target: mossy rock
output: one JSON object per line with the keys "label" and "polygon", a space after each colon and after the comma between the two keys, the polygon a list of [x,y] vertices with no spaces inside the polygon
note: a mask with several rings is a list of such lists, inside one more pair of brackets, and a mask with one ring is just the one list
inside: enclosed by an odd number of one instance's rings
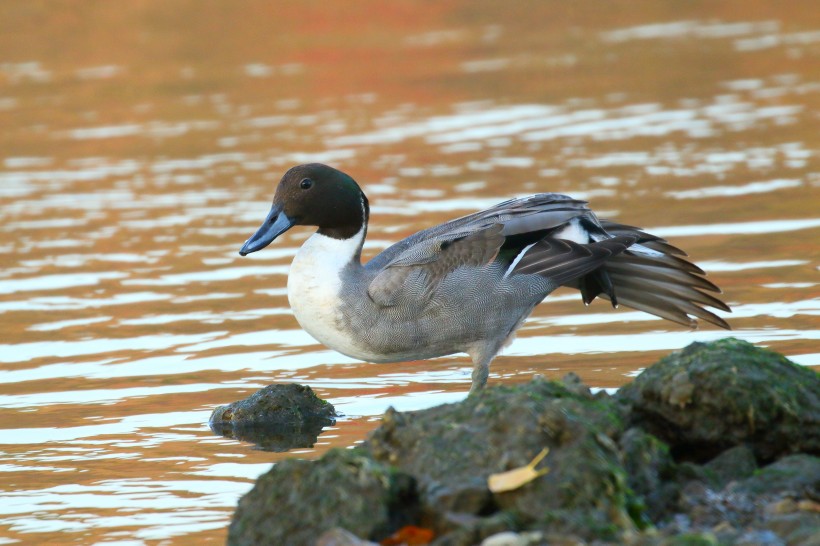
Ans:
{"label": "mossy rock", "polygon": [[310,387],[297,384],[274,384],[261,389],[245,399],[215,408],[208,423],[214,432],[225,436],[255,443],[261,449],[271,451],[285,451],[296,448],[312,447],[323,428],[335,423],[336,412],[332,404],[318,397]]}
{"label": "mossy rock", "polygon": [[[524,385],[492,387],[469,397],[463,402],[407,413],[388,411],[381,426],[374,431],[364,446],[377,461],[393,465],[417,479],[421,503],[425,511],[433,514],[462,513],[481,518],[501,511],[513,514],[525,528],[569,533],[588,539],[616,539],[626,530],[635,530],[633,498],[616,440],[624,428],[616,405],[607,399],[597,399],[588,394],[572,392],[560,384],[538,378]],[[537,467],[549,467],[549,472],[511,491],[491,493],[487,485],[488,476],[526,465],[546,446],[550,454]],[[442,533],[459,532],[446,521],[433,517],[432,526]]]}
{"label": "mossy rock", "polygon": [[648,518],[644,525],[665,519],[674,511],[680,487],[675,479],[677,470],[668,446],[663,442],[639,428],[634,427],[627,430],[619,440],[623,461],[628,477],[628,485],[634,492],[642,497],[645,505],[644,514]]}
{"label": "mossy rock", "polygon": [[317,461],[289,459],[278,464],[258,479],[253,489],[241,499],[230,525],[227,544],[231,546],[300,545],[312,546],[323,532],[338,527],[349,531],[357,536],[375,540],[382,540],[396,530],[416,519],[417,504],[413,478],[363,456],[360,450],[333,449]]}
{"label": "mossy rock", "polygon": [[784,454],[800,452],[817,454],[820,450],[820,375],[813,370],[794,364],[781,355],[733,338],[709,343],[694,343],[681,351],[671,354],[646,370],[615,395],[629,408],[631,423],[639,426],[670,444],[676,458],[705,462],[727,448],[744,443],[750,445],[760,461],[771,461]]}
{"label": "mossy rock", "polygon": [[798,454],[785,457],[774,463],[757,471],[751,476],[735,484],[732,491],[755,495],[768,495],[776,493],[781,496],[793,498],[820,498],[820,458],[804,454]]}

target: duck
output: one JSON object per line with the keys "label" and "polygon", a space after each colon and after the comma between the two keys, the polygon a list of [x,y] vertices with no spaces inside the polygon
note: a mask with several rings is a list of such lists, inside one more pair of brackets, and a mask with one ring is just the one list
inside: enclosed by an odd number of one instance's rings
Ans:
{"label": "duck", "polygon": [[712,310],[732,311],[716,294],[722,293],[698,266],[685,259],[686,253],[666,241],[639,228],[596,217],[587,202],[555,192],[510,199],[489,208],[422,230],[396,243],[363,264],[361,257],[370,218],[369,200],[352,176],[320,162],[295,166],[286,171],[275,189],[272,205],[260,228],[247,239],[238,253],[243,256],[263,249],[296,225],[316,228],[296,252],[287,279],[288,302],[299,325],[321,344],[352,358],[377,364],[422,360],[465,352],[472,360],[470,395],[479,391],[487,384],[491,362],[510,341],[537,304],[561,286],[577,289],[587,306],[597,297],[696,329],[699,319],[728,330],[731,326]]}

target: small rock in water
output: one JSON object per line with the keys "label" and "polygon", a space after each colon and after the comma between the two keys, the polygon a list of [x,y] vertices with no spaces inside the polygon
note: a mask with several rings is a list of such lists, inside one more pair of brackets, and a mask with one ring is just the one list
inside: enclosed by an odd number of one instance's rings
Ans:
{"label": "small rock in water", "polygon": [[312,447],[322,429],[335,423],[336,412],[332,404],[317,397],[310,387],[296,384],[277,384],[263,388],[246,399],[216,408],[210,417],[209,424],[212,430],[217,434],[257,444],[260,449],[279,452],[297,448]]}

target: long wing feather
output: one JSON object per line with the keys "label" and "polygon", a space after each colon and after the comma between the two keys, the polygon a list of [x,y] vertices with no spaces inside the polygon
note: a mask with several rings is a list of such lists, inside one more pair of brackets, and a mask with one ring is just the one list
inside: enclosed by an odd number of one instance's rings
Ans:
{"label": "long wing feather", "polygon": [[[608,259],[603,267],[613,287],[612,294],[603,293],[595,294],[614,301],[613,295],[618,297],[616,302],[691,327],[697,327],[697,321],[691,317],[697,317],[722,328],[731,329],[727,322],[706,308],[710,307],[731,313],[729,306],[708,292],[720,294],[720,289],[706,278],[702,269],[682,257],[687,254],[660,237],[645,232],[637,228],[601,219],[600,224],[610,234],[621,236],[634,235],[638,243],[626,251]],[[583,282],[571,281],[565,285],[583,289]]]}

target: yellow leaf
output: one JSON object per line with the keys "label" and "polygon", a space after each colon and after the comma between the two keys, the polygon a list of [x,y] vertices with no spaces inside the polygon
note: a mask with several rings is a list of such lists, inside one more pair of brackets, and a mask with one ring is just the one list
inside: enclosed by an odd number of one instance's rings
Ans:
{"label": "yellow leaf", "polygon": [[548,467],[538,470],[535,469],[536,465],[548,454],[549,448],[545,447],[531,462],[524,466],[504,472],[493,474],[488,477],[488,486],[491,492],[496,493],[509,491],[517,489],[550,471]]}

